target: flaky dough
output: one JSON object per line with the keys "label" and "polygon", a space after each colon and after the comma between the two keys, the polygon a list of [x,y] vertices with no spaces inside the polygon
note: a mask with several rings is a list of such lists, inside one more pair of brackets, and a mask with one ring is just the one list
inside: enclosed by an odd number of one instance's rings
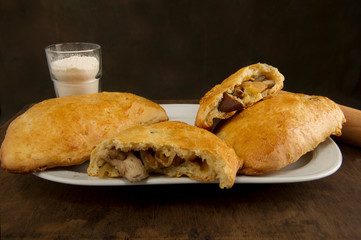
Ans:
{"label": "flaky dough", "polygon": [[11,172],[25,173],[42,170],[58,166],[67,166],[80,164],[89,159],[91,150],[104,139],[115,135],[127,128],[139,125],[145,125],[162,121],[168,120],[168,117],[164,109],[159,105],[142,97],[128,93],[104,92],[94,94],[73,96],[50,99],[37,104],[32,107],[13,121],[8,128],[6,135],[0,150],[0,156],[2,167]]}
{"label": "flaky dough", "polygon": [[342,125],[345,121],[344,115],[338,105],[326,97],[314,96],[284,92],[280,92],[258,103],[218,125],[215,130],[217,136],[225,140],[232,145],[240,159],[244,160],[244,165],[240,170],[240,174],[255,175],[276,171],[294,162],[306,153],[313,150],[328,137],[332,134],[337,135],[341,135]]}
{"label": "flaky dough", "polygon": [[[167,121],[146,126],[141,126],[128,129],[122,132],[115,137],[105,140],[92,151],[88,174],[92,176],[98,176],[101,169],[113,155],[112,151],[115,150],[125,153],[132,151],[134,152],[147,151],[154,155],[164,156],[164,160],[155,162],[152,168],[148,166],[147,171],[160,173],[172,177],[178,177],[185,175],[197,180],[206,181],[212,181],[219,178],[221,188],[229,188],[233,185],[237,171],[242,164],[237,156],[231,146],[208,131],[182,122]],[[113,166],[105,172],[105,176],[116,177],[123,177]],[[178,163],[176,161],[177,157]]]}
{"label": "flaky dough", "polygon": [[254,86],[250,86],[249,89],[243,98],[242,103],[244,108],[250,107],[255,103],[268,96],[273,94],[283,88],[284,77],[278,70],[278,69],[266,64],[258,63],[242,68],[223,81],[222,83],[215,86],[202,97],[196,118],[195,125],[202,128],[211,129],[213,125],[213,121],[215,118],[222,119],[226,119],[234,115],[237,111],[224,112],[219,110],[219,106],[223,98],[225,93],[234,94],[236,86],[242,86],[245,81],[255,82],[255,79],[260,76],[264,76],[269,80],[274,81],[274,86],[267,89],[258,89]]}

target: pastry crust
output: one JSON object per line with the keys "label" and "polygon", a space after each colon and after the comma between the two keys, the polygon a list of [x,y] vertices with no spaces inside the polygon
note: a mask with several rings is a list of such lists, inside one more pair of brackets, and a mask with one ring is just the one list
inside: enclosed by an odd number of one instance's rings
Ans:
{"label": "pastry crust", "polygon": [[213,125],[213,121],[215,118],[222,119],[227,119],[234,115],[238,111],[231,108],[225,109],[220,108],[226,97],[233,100],[235,103],[239,102],[239,108],[244,109],[250,107],[255,103],[283,88],[284,77],[278,70],[278,69],[266,64],[259,63],[242,68],[219,84],[213,87],[210,91],[206,93],[200,101],[199,109],[196,118],[195,125],[202,128],[211,129]]}
{"label": "pastry crust", "polygon": [[164,109],[159,105],[142,97],[129,93],[104,92],[95,94],[71,96],[51,99],[46,100],[35,105],[14,120],[9,126],[0,150],[0,156],[2,167],[10,172],[21,173],[26,173],[43,170],[58,166],[67,166],[80,164],[89,159],[92,149],[103,140],[113,136],[127,128],[139,125],[145,125],[168,120],[168,117]]}
{"label": "pastry crust", "polygon": [[346,121],[343,113],[336,103],[325,97],[291,93],[282,91],[260,102],[216,126],[215,132],[218,137],[227,141],[232,145],[240,159],[244,160],[244,164],[238,173],[249,175],[258,175],[276,171],[294,162],[306,153],[313,150],[330,135],[341,135],[342,124]]}
{"label": "pastry crust", "polygon": [[[138,161],[143,166],[138,166],[145,169],[126,169],[134,172],[133,176],[127,177],[129,181],[136,182],[148,177],[144,170],[148,173],[153,172],[164,174],[171,177],[178,177],[185,175],[197,180],[204,181],[212,181],[219,178],[221,188],[229,188],[233,185],[237,171],[242,164],[231,146],[208,131],[182,122],[168,121],[145,126],[141,126],[128,129],[122,132],[114,138],[107,139],[100,144],[92,151],[88,174],[91,176],[106,177],[123,177],[127,171],[121,171],[118,169],[124,167],[116,167],[111,161],[117,160],[114,151],[124,155],[133,152],[139,158]],[[149,158],[145,159],[145,154],[152,154]],[[144,175],[140,178],[140,174]]]}

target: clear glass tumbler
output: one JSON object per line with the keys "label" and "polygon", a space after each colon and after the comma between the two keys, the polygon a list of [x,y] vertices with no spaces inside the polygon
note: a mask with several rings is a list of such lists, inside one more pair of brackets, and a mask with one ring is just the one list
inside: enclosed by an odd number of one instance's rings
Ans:
{"label": "clear glass tumbler", "polygon": [[54,84],[55,92],[57,97],[95,93],[99,92],[101,87],[100,80],[102,73],[102,58],[100,45],[92,43],[73,42],[75,43],[64,43],[54,44],[46,47],[45,51],[51,78]]}

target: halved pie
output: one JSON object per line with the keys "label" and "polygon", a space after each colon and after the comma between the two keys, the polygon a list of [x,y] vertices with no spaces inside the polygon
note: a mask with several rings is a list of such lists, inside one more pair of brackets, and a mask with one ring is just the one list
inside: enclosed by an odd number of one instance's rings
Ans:
{"label": "halved pie", "polygon": [[105,140],[94,149],[92,153],[88,173],[91,176],[106,177],[125,177],[131,182],[138,182],[146,178],[152,173],[158,173],[166,175],[170,177],[178,177],[185,175],[193,179],[204,181],[211,181],[219,179],[219,184],[221,188],[229,188],[233,185],[237,171],[242,164],[231,146],[210,132],[206,130],[192,126],[182,122],[168,121],[145,126],[140,126],[128,129],[123,131],[115,137]]}
{"label": "halved pie", "polygon": [[259,63],[242,68],[219,84],[213,87],[210,91],[206,93],[200,101],[200,105],[197,114],[195,124],[196,126],[207,129],[212,129],[214,118],[222,119],[226,119],[234,115],[237,111],[241,111],[251,106],[261,100],[283,88],[284,77],[278,70],[278,69],[266,64]]}

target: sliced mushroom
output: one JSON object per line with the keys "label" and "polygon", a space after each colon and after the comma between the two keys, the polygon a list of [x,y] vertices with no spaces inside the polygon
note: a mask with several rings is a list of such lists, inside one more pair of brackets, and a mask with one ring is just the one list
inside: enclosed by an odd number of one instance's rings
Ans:
{"label": "sliced mushroom", "polygon": [[234,97],[227,93],[223,93],[223,98],[220,103],[218,107],[219,111],[226,112],[239,111],[244,109],[243,104]]}
{"label": "sliced mushroom", "polygon": [[254,80],[254,82],[260,82],[265,85],[265,88],[268,89],[272,88],[275,84],[275,81],[273,80],[267,79],[265,75],[261,75],[257,76]]}
{"label": "sliced mushroom", "polygon": [[232,95],[238,97],[236,98],[240,98],[244,97],[245,93],[243,87],[239,85],[236,85],[232,94]]}
{"label": "sliced mushroom", "polygon": [[267,79],[266,75],[260,75],[252,79],[248,80],[239,85],[236,85],[232,93],[223,93],[223,97],[220,103],[219,102],[218,110],[222,112],[242,111],[247,103],[243,102],[244,97],[247,95],[251,95],[256,93],[260,93],[264,94],[267,89],[271,89],[276,84],[274,80]]}

